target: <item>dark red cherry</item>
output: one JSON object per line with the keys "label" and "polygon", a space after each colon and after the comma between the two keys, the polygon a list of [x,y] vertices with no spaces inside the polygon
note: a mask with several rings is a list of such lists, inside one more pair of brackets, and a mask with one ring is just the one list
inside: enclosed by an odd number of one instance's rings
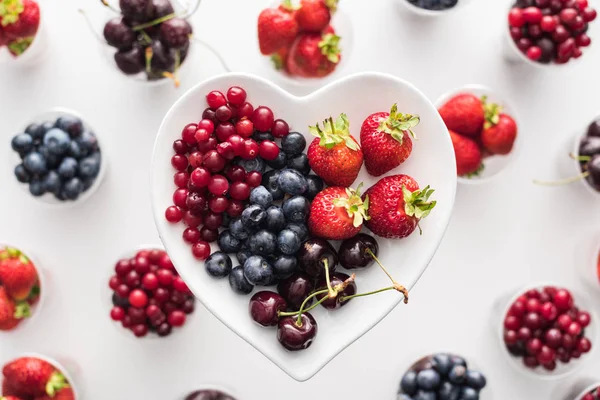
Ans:
{"label": "dark red cherry", "polygon": [[341,245],[338,253],[340,265],[346,269],[366,268],[373,264],[374,260],[372,256],[366,250],[370,250],[377,258],[378,254],[378,244],[375,238],[369,235],[360,232],[359,234],[349,239],[344,240]]}
{"label": "dark red cherry", "polygon": [[325,260],[327,260],[327,263],[330,273],[333,273],[338,263],[338,256],[336,251],[328,241],[317,238],[307,240],[303,243],[297,255],[300,269],[302,270],[312,277],[317,278],[324,276]]}
{"label": "dark red cherry", "polygon": [[312,343],[318,331],[316,322],[310,313],[303,313],[301,316],[301,320],[300,324],[297,324],[297,316],[292,316],[281,318],[279,321],[277,331],[277,337],[280,343],[287,349],[291,351],[297,351],[307,349]]}
{"label": "dark red cherry", "polygon": [[284,312],[287,308],[287,304],[284,298],[280,295],[274,292],[268,291],[261,291],[253,295],[249,303],[249,311],[253,320],[263,326],[273,326],[277,325],[279,319],[278,312],[280,311]]}
{"label": "dark red cherry", "polygon": [[[353,295],[357,293],[357,288],[356,284],[353,280],[350,284],[348,284],[344,290],[339,292],[336,298],[332,299],[328,299],[322,302],[321,305],[326,308],[332,310],[338,309],[347,304],[350,300],[346,301],[342,301],[343,296],[349,296]],[[350,278],[350,276],[346,274],[342,273],[335,273],[330,278],[332,288],[342,283],[346,280]],[[327,289],[326,279],[323,276],[318,283],[316,291],[321,291]],[[326,294],[317,296],[318,300],[320,300],[324,297],[328,297],[328,294]]]}
{"label": "dark red cherry", "polygon": [[[279,282],[277,289],[280,295],[285,298],[290,307],[294,310],[299,310],[303,302],[314,289],[314,285],[312,279],[308,274],[302,272],[298,272],[286,279]],[[313,301],[312,297],[307,303],[307,307],[311,305]]]}

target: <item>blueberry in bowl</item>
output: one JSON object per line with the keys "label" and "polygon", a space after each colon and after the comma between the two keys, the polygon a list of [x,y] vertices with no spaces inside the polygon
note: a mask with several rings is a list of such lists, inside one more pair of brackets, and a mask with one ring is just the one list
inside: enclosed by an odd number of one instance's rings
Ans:
{"label": "blueberry in bowl", "polygon": [[56,108],[37,116],[11,139],[12,156],[11,161],[14,175],[20,186],[25,189],[34,197],[48,204],[60,204],[80,202],[91,196],[99,185],[105,172],[105,160],[97,137],[93,129],[77,113],[66,109]]}

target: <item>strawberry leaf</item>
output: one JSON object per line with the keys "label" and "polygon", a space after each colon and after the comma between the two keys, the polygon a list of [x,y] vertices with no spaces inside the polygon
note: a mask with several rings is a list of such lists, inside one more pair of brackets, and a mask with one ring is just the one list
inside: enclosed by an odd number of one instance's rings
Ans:
{"label": "strawberry leaf", "polygon": [[408,132],[412,137],[416,139],[416,134],[411,130],[420,123],[420,117],[417,115],[398,113],[397,104],[394,104],[391,109],[389,117],[381,122],[378,129],[381,131],[391,135],[398,143],[402,144],[405,132]]}
{"label": "strawberry leaf", "polygon": [[284,66],[284,61],[280,54],[274,54],[271,56],[271,60],[276,70],[282,70]]}
{"label": "strawberry leaf", "polygon": [[357,151],[361,148],[360,147],[350,134],[349,127],[349,121],[346,115],[342,113],[334,123],[332,116],[323,122],[323,127],[322,129],[318,122],[315,126],[309,126],[309,131],[312,135],[320,138],[320,146],[330,149],[342,143],[352,150]]}
{"label": "strawberry leaf", "polygon": [[341,37],[334,34],[328,33],[322,36],[322,40],[318,44],[318,46],[321,51],[322,55],[326,56],[328,60],[332,63],[336,64],[340,62],[340,55],[341,51],[339,47],[339,44]]}
{"label": "strawberry leaf", "polygon": [[339,0],[324,0],[325,4],[329,9],[331,14],[335,13],[337,11],[338,1]]}
{"label": "strawberry leaf", "polygon": [[367,195],[364,202],[359,194],[363,183],[360,183],[356,190],[351,188],[346,188],[346,193],[347,197],[341,197],[333,200],[333,206],[345,208],[347,213],[348,217],[353,218],[353,226],[358,228],[363,224],[364,220],[369,220],[368,211],[368,197]]}
{"label": "strawberry leaf", "polygon": [[293,0],[282,0],[281,5],[281,6],[284,10],[292,12],[300,8],[295,6],[294,5],[292,1]]}
{"label": "strawberry leaf", "polygon": [[433,194],[434,190],[427,186],[423,189],[412,192],[404,186],[402,187],[405,204],[405,211],[406,215],[415,217],[419,220],[428,216],[430,212],[435,206],[437,202],[435,201],[429,201],[430,196]]}
{"label": "strawberry leaf", "polygon": [[54,397],[59,391],[70,386],[62,373],[55,371],[51,376],[48,381],[45,387],[46,394],[50,397]]}
{"label": "strawberry leaf", "polygon": [[31,316],[30,307],[28,303],[26,302],[18,302],[15,306],[15,311],[13,317],[16,319],[23,319]]}
{"label": "strawberry leaf", "polygon": [[485,167],[483,163],[481,163],[477,170],[476,170],[465,175],[465,177],[469,178],[478,177],[484,171]]}
{"label": "strawberry leaf", "polygon": [[0,18],[2,27],[18,22],[20,14],[24,11],[24,5],[22,0],[0,0]]}
{"label": "strawberry leaf", "polygon": [[484,129],[488,129],[498,124],[503,107],[495,103],[487,103],[487,96],[482,96],[481,100],[484,111],[485,116],[485,120]]}

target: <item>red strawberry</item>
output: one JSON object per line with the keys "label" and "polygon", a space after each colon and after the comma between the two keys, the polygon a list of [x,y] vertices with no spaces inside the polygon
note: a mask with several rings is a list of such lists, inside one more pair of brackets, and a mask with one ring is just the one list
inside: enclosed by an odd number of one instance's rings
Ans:
{"label": "red strawberry", "polygon": [[4,286],[11,297],[16,300],[26,300],[32,289],[37,282],[38,278],[37,272],[29,259],[19,251],[11,248],[4,255],[0,256],[0,281]]}
{"label": "red strawberry", "polygon": [[291,46],[298,33],[298,24],[295,19],[293,11],[288,9],[286,5],[289,1],[284,3],[278,8],[271,8],[263,10],[258,17],[258,35],[260,50],[263,55],[270,55],[277,52],[282,48]]}
{"label": "red strawberry", "polygon": [[15,39],[29,37],[35,35],[39,26],[40,18],[40,12],[38,4],[33,0],[0,0],[0,22],[8,39]]}
{"label": "red strawberry", "polygon": [[75,400],[75,396],[72,388],[68,386],[65,387],[57,391],[55,395],[53,397],[47,394],[43,396],[39,397],[36,397],[35,400]]}
{"label": "red strawberry", "polygon": [[363,197],[369,197],[369,219],[364,223],[374,234],[386,238],[403,238],[409,236],[418,225],[420,220],[426,217],[436,205],[436,201],[429,201],[429,198],[434,191],[428,186],[420,191],[418,184],[412,177],[405,175],[393,175],[381,179],[366,192]]}
{"label": "red strawberry", "polygon": [[8,43],[8,39],[7,39],[3,29],[2,30],[2,26],[0,23],[0,48]]}
{"label": "red strawberry", "polygon": [[480,99],[473,95],[464,93],[456,96],[451,99],[438,110],[448,129],[464,135],[472,136],[476,136],[481,132],[485,120],[484,109]]}
{"label": "red strawberry", "polygon": [[479,146],[473,139],[458,134],[452,131],[449,131],[454,149],[457,166],[457,175],[461,176],[466,175],[476,175],[483,169],[482,156]]}
{"label": "red strawberry", "polygon": [[11,330],[18,326],[23,319],[30,316],[30,310],[29,305],[25,302],[20,302],[16,304],[12,299],[10,299],[4,287],[0,286],[0,331],[6,331]]}
{"label": "red strawberry", "polygon": [[341,51],[339,47],[339,42],[341,38],[333,33],[302,33],[297,37],[292,46],[288,58],[288,67],[291,74],[303,77],[315,78],[327,76],[335,70],[341,59]]}
{"label": "red strawberry", "polygon": [[331,117],[325,121],[323,130],[318,124],[313,127],[309,127],[311,134],[318,137],[310,143],[307,153],[310,166],[316,174],[322,178],[327,185],[332,186],[337,186],[348,187],[352,185],[359,173],[363,162],[363,154],[357,141],[349,132],[349,122],[345,114],[341,114],[338,118],[335,123]]}
{"label": "red strawberry", "polygon": [[296,19],[298,22],[300,30],[306,32],[312,32],[319,33],[325,29],[330,23],[332,14],[336,11],[338,0],[301,0],[299,8],[296,13]]}
{"label": "red strawberry", "polygon": [[2,381],[2,392],[1,392],[3,396],[18,396],[19,394],[17,390],[5,379],[3,380]]}
{"label": "red strawberry", "polygon": [[47,362],[34,357],[22,357],[11,362],[3,367],[2,373],[5,379],[9,381],[10,385],[17,390],[20,395],[35,396],[40,396],[47,395],[54,396],[56,392],[66,386],[67,383],[63,375]]}
{"label": "red strawberry", "polygon": [[361,144],[365,159],[365,163],[368,173],[375,176],[380,176],[402,164],[410,155],[412,150],[412,144],[411,135],[414,139],[415,135],[412,129],[421,122],[419,116],[399,113],[397,111],[397,103],[391,109],[390,113],[384,112],[375,113],[366,118],[362,125],[360,135]]}
{"label": "red strawberry", "polygon": [[512,150],[517,134],[517,126],[513,118],[508,115],[501,112],[502,109],[499,105],[491,103],[487,103],[483,97],[486,120],[481,137],[481,141],[486,150],[490,153],[504,155],[509,154]]}
{"label": "red strawberry", "polygon": [[350,238],[358,234],[362,227],[363,221],[369,218],[367,214],[369,203],[368,197],[363,201],[360,196],[361,183],[356,190],[350,188],[340,187],[329,187],[319,192],[312,202],[308,222],[308,226],[312,234],[323,239],[334,240],[342,240]]}

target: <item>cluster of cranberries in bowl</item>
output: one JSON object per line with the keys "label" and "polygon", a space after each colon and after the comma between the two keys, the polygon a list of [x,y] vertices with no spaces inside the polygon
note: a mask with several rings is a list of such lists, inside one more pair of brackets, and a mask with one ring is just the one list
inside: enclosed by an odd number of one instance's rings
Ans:
{"label": "cluster of cranberries in bowl", "polygon": [[596,387],[598,388],[595,388],[590,391],[582,396],[581,398],[575,400],[600,400],[600,387]]}
{"label": "cluster of cranberries in bowl", "polygon": [[568,363],[591,350],[592,343],[585,335],[586,328],[591,324],[591,317],[589,313],[580,309],[575,305],[572,294],[566,289],[547,286],[540,290],[532,289],[518,297],[511,305],[504,320],[504,342],[509,352],[516,357],[522,357],[524,365],[529,368],[534,369],[540,366],[549,371],[554,371],[557,367],[557,361]]}
{"label": "cluster of cranberries in bowl", "polygon": [[195,299],[185,283],[174,268],[170,258],[165,251],[156,249],[145,249],[137,252],[135,256],[129,259],[125,258],[118,261],[115,266],[115,274],[109,279],[109,286],[113,292],[112,299],[113,307],[110,312],[111,319],[120,322],[124,328],[131,330],[136,337],[145,337],[149,332],[154,332],[161,337],[170,335],[173,327],[182,327],[186,320],[186,316],[194,311]]}
{"label": "cluster of cranberries in bowl", "polygon": [[519,50],[525,54],[532,61],[546,64],[550,63],[563,64],[582,56],[584,47],[591,45],[591,38],[587,35],[588,24],[596,18],[598,12],[589,6],[588,0],[518,0],[508,14],[510,34]]}

